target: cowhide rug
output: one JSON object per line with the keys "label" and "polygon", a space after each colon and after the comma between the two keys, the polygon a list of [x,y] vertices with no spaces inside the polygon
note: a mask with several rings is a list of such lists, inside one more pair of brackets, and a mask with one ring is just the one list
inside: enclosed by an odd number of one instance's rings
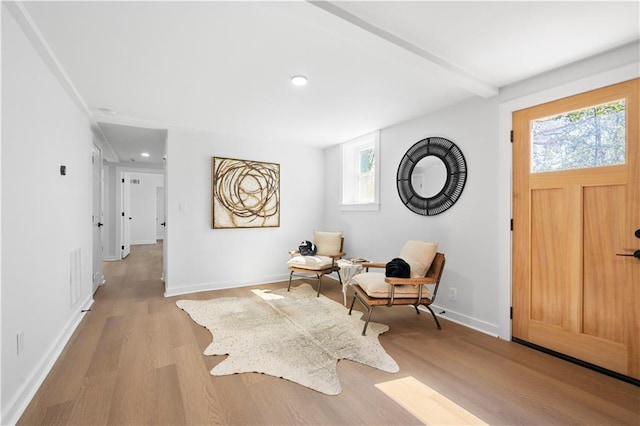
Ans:
{"label": "cowhide rug", "polygon": [[285,288],[271,291],[254,290],[254,295],[247,297],[225,297],[205,301],[179,300],[176,305],[187,312],[195,322],[205,327],[212,333],[213,341],[204,351],[205,355],[230,355],[211,370],[212,375],[217,376],[249,372],[257,372],[283,378],[329,395],[339,394],[341,389],[336,370],[337,362],[341,359],[347,359],[389,372],[399,372],[399,366],[385,351],[379,342],[378,335],[389,330],[387,325],[370,322],[366,336],[361,336],[363,325],[359,312],[350,315],[344,306],[321,295],[316,298],[316,292],[309,284],[303,284],[287,292]]}

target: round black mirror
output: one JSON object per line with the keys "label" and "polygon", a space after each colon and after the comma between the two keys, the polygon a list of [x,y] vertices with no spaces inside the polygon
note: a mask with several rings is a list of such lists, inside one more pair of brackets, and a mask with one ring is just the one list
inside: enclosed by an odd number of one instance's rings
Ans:
{"label": "round black mirror", "polygon": [[412,146],[404,155],[398,168],[397,177],[397,187],[400,198],[407,208],[418,214],[425,215],[437,215],[449,209],[459,198],[466,182],[467,172],[466,161],[461,151],[454,143],[447,139],[438,137],[424,138]]}

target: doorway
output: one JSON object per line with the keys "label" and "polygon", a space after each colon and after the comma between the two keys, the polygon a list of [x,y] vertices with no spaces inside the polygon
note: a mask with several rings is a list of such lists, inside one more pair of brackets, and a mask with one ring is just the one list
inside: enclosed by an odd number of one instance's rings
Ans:
{"label": "doorway", "polygon": [[130,252],[131,236],[131,220],[133,220],[131,209],[131,173],[126,171],[121,173],[121,178],[122,188],[121,192],[122,196],[121,203],[121,241],[121,253],[120,258],[123,259],[127,257]]}
{"label": "doorway", "polygon": [[92,268],[92,292],[94,293],[104,281],[103,270],[103,245],[102,241],[103,213],[103,185],[102,162],[102,154],[100,149],[95,143],[92,148],[92,242],[93,251]]}
{"label": "doorway", "polygon": [[164,240],[164,234],[166,224],[165,209],[165,205],[164,187],[156,187],[156,240]]}
{"label": "doorway", "polygon": [[640,315],[637,311],[640,301],[640,260],[633,256],[640,243],[636,233],[640,228],[640,157],[638,118],[639,79],[521,110],[513,113],[513,240],[512,299],[513,313],[512,334],[514,339],[535,345],[635,379],[640,379]]}
{"label": "doorway", "polygon": [[118,261],[124,259],[132,253],[137,253],[133,248],[137,246],[161,244],[166,237],[165,200],[165,175],[163,169],[158,171],[138,169],[118,169],[117,176],[117,183],[119,204],[117,208],[118,230],[117,234],[118,240],[117,247],[119,251]]}

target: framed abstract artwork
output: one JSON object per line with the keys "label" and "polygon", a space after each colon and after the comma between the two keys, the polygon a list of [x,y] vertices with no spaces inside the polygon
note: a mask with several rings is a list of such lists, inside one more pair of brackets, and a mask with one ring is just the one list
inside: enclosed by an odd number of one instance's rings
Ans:
{"label": "framed abstract artwork", "polygon": [[280,164],[218,157],[212,157],[212,219],[214,229],[280,227]]}

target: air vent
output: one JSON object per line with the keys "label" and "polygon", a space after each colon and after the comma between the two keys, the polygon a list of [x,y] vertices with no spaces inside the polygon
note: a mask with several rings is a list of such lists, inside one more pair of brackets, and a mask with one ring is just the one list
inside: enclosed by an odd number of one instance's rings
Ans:
{"label": "air vent", "polygon": [[130,182],[132,184],[139,184],[141,183],[140,180],[141,179],[131,179]]}

